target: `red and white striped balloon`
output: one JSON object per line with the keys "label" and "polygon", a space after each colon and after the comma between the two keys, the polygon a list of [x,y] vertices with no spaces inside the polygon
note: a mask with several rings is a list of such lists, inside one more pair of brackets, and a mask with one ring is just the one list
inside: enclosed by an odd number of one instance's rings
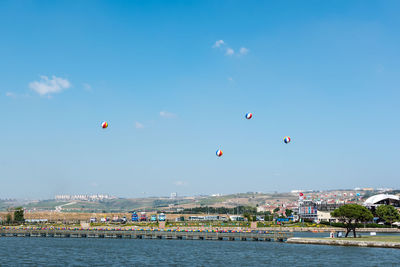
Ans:
{"label": "red and white striped balloon", "polygon": [[216,151],[216,155],[219,157],[221,157],[223,155],[223,151],[219,149]]}
{"label": "red and white striped balloon", "polygon": [[246,113],[245,117],[247,118],[245,119],[251,119],[253,115],[252,113]]}
{"label": "red and white striped balloon", "polygon": [[104,123],[103,121],[101,125],[103,129],[106,129],[108,126],[108,124],[105,120]]}

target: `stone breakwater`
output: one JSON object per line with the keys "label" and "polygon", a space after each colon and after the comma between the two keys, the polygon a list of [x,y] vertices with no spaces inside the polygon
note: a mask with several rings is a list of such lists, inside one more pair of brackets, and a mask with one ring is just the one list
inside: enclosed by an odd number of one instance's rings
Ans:
{"label": "stone breakwater", "polygon": [[287,239],[287,243],[302,244],[304,244],[325,245],[344,246],[350,246],[367,247],[390,248],[396,248],[400,249],[400,243],[392,242],[369,241],[346,240],[342,239],[324,239],[302,238],[298,238],[295,237]]}

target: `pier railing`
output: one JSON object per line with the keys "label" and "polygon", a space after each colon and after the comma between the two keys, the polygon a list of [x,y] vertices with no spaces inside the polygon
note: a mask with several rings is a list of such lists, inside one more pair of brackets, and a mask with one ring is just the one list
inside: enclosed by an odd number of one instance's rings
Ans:
{"label": "pier railing", "polygon": [[293,237],[293,233],[287,232],[246,231],[239,232],[221,231],[173,231],[151,230],[106,230],[80,229],[76,230],[68,229],[28,229],[0,229],[0,237],[43,237],[66,238],[116,238],[149,239],[175,239],[198,240],[228,240],[232,241],[236,240],[249,241],[276,241],[285,242],[288,238]]}

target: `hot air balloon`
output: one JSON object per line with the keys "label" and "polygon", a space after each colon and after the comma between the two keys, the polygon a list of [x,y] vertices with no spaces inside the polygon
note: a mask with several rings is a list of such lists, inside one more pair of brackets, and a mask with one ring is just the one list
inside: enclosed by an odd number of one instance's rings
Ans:
{"label": "hot air balloon", "polygon": [[108,124],[105,120],[104,123],[103,121],[101,125],[103,129],[106,129],[108,126]]}
{"label": "hot air balloon", "polygon": [[360,196],[360,193],[355,194],[358,196]]}
{"label": "hot air balloon", "polygon": [[285,136],[284,139],[284,141],[287,145],[291,140],[291,138],[289,136]]}
{"label": "hot air balloon", "polygon": [[222,150],[218,149],[216,152],[216,155],[219,157],[221,157],[223,154]]}
{"label": "hot air balloon", "polygon": [[253,115],[252,113],[246,113],[245,118],[247,119],[251,119]]}

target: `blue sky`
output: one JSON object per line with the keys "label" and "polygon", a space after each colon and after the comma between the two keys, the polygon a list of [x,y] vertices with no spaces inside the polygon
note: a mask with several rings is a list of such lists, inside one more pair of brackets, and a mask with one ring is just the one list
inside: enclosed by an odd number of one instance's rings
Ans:
{"label": "blue sky", "polygon": [[[287,191],[293,189],[319,189],[365,187],[399,187],[399,132],[400,22],[399,1],[88,1],[0,1],[0,98],[1,130],[0,171],[1,178],[0,197],[45,198],[64,193],[107,193],[125,197],[164,195],[174,192],[183,195],[256,191]],[[218,147],[225,152],[221,159],[214,156]],[[287,146],[282,140],[286,134],[293,139]],[[245,112],[253,112],[252,120],[244,120]],[[105,119],[110,127],[104,131],[100,126]]]}

